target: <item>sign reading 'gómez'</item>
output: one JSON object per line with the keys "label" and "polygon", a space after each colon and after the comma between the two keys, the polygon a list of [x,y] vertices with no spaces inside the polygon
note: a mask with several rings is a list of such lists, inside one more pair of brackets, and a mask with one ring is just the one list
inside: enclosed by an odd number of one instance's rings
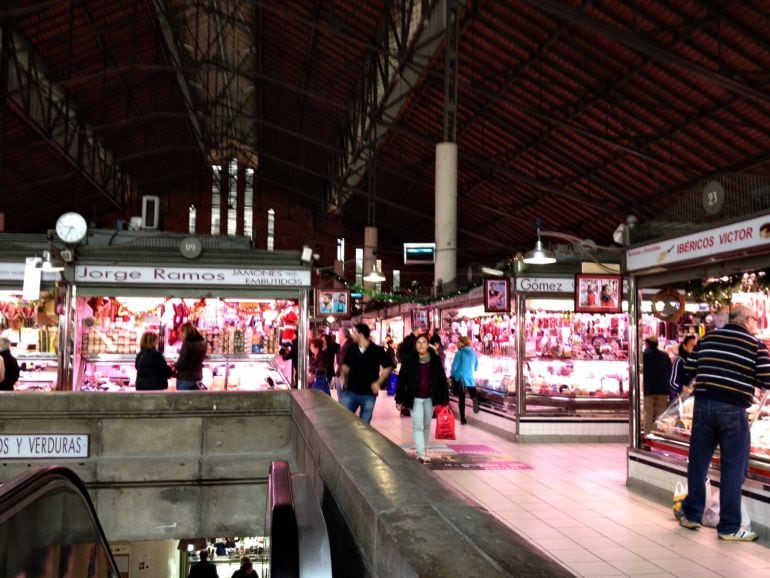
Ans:
{"label": "sign reading 'g\u00f3mez'", "polygon": [[110,284],[117,283],[124,284],[222,286],[256,286],[309,287],[311,280],[310,270],[242,268],[227,268],[197,269],[177,267],[137,267],[121,265],[108,266],[100,265],[81,265],[76,267],[75,281],[82,283]]}
{"label": "sign reading 'g\u00f3mez'", "polygon": [[89,434],[0,434],[0,459],[36,459],[59,458],[87,458],[89,454]]}

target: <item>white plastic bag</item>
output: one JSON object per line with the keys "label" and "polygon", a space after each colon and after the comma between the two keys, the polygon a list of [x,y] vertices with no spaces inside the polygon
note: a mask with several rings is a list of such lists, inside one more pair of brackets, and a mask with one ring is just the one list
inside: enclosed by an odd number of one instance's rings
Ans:
{"label": "white plastic bag", "polygon": [[720,514],[719,490],[712,491],[710,480],[707,478],[705,485],[705,507],[702,519],[702,525],[709,527],[715,527],[719,524]]}

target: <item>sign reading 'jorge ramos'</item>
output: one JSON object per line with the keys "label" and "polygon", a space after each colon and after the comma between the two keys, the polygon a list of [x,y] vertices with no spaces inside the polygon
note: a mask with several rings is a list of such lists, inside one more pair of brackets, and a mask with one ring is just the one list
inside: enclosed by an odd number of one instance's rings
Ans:
{"label": "sign reading 'jorge ramos'", "polygon": [[7,459],[14,459],[85,458],[89,457],[89,434],[0,434],[0,460]]}

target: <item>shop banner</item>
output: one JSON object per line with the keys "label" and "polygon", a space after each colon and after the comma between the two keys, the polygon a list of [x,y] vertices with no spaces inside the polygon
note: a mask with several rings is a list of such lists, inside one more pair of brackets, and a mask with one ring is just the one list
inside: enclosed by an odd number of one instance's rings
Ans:
{"label": "shop banner", "polygon": [[627,253],[626,262],[628,271],[635,271],[658,267],[664,267],[672,264],[708,258],[715,260],[724,255],[740,250],[761,248],[770,249],[770,214],[749,220],[682,236],[630,249]]}
{"label": "shop banner", "polygon": [[540,293],[574,293],[575,287],[575,282],[574,277],[563,278],[545,277],[521,277],[517,276],[515,279],[517,292]]}
{"label": "shop banner", "polygon": [[61,458],[87,458],[89,454],[89,434],[0,434],[0,459],[38,459]]}
{"label": "shop banner", "polygon": [[[25,275],[26,262],[6,262],[4,263],[0,263],[0,283],[7,282],[23,282]],[[53,282],[60,279],[60,273],[55,271],[41,271],[43,281],[49,281]]]}
{"label": "shop banner", "polygon": [[211,286],[230,286],[309,287],[311,283],[311,272],[307,270],[289,270],[246,268],[216,268],[198,269],[160,266],[150,267],[123,265],[78,265],[75,270],[75,283],[104,284],[180,285]]}

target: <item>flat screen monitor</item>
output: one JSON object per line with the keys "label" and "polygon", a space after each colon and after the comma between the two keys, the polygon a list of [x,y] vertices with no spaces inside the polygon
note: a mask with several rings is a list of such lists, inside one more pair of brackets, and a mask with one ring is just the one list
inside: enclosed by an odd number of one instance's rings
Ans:
{"label": "flat screen monitor", "polygon": [[435,243],[404,243],[404,264],[433,264],[435,261]]}

